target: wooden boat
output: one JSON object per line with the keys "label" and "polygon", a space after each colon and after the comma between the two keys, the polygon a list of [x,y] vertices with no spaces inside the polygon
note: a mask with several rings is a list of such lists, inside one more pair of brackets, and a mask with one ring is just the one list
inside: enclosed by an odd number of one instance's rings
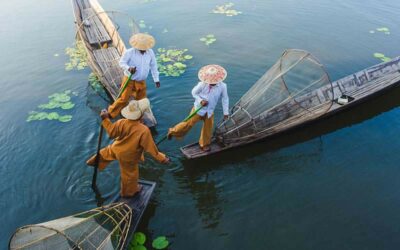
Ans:
{"label": "wooden boat", "polygon": [[[249,107],[248,102],[252,99],[257,99],[254,93],[263,91],[260,84],[268,83],[281,77],[271,78],[271,70],[266,73],[233,107],[231,111],[232,115],[228,121],[221,122],[217,127],[212,140],[211,151],[205,152],[200,149],[197,142],[180,148],[186,158],[192,159],[206,156],[268,138],[308,125],[316,121],[332,116],[337,113],[351,108],[399,85],[400,81],[400,56],[389,61],[381,63],[345,77],[334,82],[330,82],[327,74],[320,73],[322,79],[317,87],[302,90],[297,94],[288,93],[287,98],[264,110],[254,111],[254,107]],[[316,68],[320,67],[322,73],[324,70],[321,64],[307,52],[298,50],[289,50],[284,53],[282,58],[292,53],[298,53],[298,57],[313,63]],[[287,87],[284,79],[278,91],[273,91],[268,97],[272,98],[282,92],[282,86]],[[272,68],[272,73],[284,65],[281,58]],[[278,86],[271,85],[272,90],[277,90]],[[262,103],[268,102],[267,98]]]}
{"label": "wooden boat", "polygon": [[[124,74],[119,64],[119,60],[126,49],[125,45],[119,34],[115,25],[107,13],[100,5],[97,0],[72,0],[73,9],[77,31],[78,39],[83,42],[84,47],[87,53],[88,63],[90,67],[99,79],[113,101],[114,101],[118,95],[121,85],[121,80]],[[144,118],[146,126],[152,127],[157,124],[156,120],[151,110],[145,113]],[[138,32],[138,28],[133,28],[133,33]],[[131,24],[135,27],[133,20]]]}
{"label": "wooden boat", "polygon": [[33,225],[29,225],[18,228],[10,238],[9,249],[110,249],[127,249],[135,230],[155,188],[155,183],[141,180],[140,183],[143,187],[140,193],[129,199],[118,197],[111,204],[73,215]]}

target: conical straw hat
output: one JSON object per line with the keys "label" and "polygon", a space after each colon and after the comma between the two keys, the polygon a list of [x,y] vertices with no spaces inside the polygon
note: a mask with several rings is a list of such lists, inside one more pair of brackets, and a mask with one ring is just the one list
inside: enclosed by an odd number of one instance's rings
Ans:
{"label": "conical straw hat", "polygon": [[150,49],[155,45],[155,41],[154,37],[148,34],[140,33],[134,35],[130,38],[129,42],[133,48],[140,50],[146,50]]}
{"label": "conical straw hat", "polygon": [[227,76],[227,72],[226,71],[222,66],[213,64],[214,65],[207,65],[203,67],[199,70],[198,76],[200,80],[201,81],[208,84],[216,84],[225,80]]}
{"label": "conical straw hat", "polygon": [[130,102],[126,107],[121,110],[121,115],[126,118],[130,120],[138,120],[142,117],[144,112],[145,112],[149,109],[150,105],[149,99],[145,98],[138,101],[135,100],[131,101]]}

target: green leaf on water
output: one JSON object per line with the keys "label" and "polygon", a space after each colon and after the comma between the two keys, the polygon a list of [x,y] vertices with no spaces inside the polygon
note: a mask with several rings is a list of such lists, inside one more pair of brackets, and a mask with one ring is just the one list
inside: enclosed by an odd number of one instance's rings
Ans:
{"label": "green leaf on water", "polygon": [[146,239],[146,237],[144,233],[140,232],[136,232],[135,234],[134,232],[133,238],[131,242],[131,244],[136,245],[143,245],[145,243]]}
{"label": "green leaf on water", "polygon": [[168,247],[169,243],[165,236],[160,236],[158,237],[154,240],[153,240],[152,244],[153,248],[158,249],[166,249],[164,248]]}
{"label": "green leaf on water", "polygon": [[74,45],[73,47],[67,47],[65,50],[65,54],[69,56],[69,62],[65,63],[65,70],[70,71],[68,70],[76,69],[80,70],[83,69],[88,66],[87,61],[87,54],[86,52],[84,43],[81,41],[77,41]]}
{"label": "green leaf on water", "polygon": [[373,53],[374,57],[379,58],[383,58],[386,56],[384,54],[380,53],[374,53],[374,55]]}
{"label": "green leaf on water", "polygon": [[145,246],[141,245],[134,245],[136,246],[132,246],[131,245],[130,250],[147,250],[147,248]]}
{"label": "green leaf on water", "polygon": [[63,115],[65,116],[61,116],[57,119],[61,122],[68,122],[72,120],[72,115]]}
{"label": "green leaf on water", "polygon": [[48,114],[47,117],[48,120],[54,120],[59,119],[59,114],[55,112],[52,112]]}
{"label": "green leaf on water", "polygon": [[61,106],[61,109],[67,110],[70,109],[71,109],[76,105],[71,102],[65,102],[67,103],[63,103]]}
{"label": "green leaf on water", "polygon": [[186,66],[185,62],[193,58],[193,56],[185,53],[189,50],[185,49],[171,49],[159,48],[157,54],[157,59],[158,67],[160,74],[162,74],[166,76],[170,76],[177,77],[184,73],[186,68]]}
{"label": "green leaf on water", "polygon": [[392,60],[390,57],[386,57],[386,56],[382,58],[379,58],[384,62],[388,62]]}
{"label": "green leaf on water", "polygon": [[201,40],[199,41],[203,41],[203,42],[207,41],[207,38],[203,37],[199,39]]}
{"label": "green leaf on water", "polygon": [[382,28],[378,28],[375,30],[382,32],[389,32],[390,31],[389,28],[385,27],[380,27]]}

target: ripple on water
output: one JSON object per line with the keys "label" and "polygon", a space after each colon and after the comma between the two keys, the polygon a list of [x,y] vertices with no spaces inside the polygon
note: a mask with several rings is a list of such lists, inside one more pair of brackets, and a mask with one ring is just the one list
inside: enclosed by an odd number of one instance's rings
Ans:
{"label": "ripple on water", "polygon": [[[87,204],[96,202],[96,198],[92,188],[92,172],[87,172],[83,174],[82,173],[72,174],[75,176],[70,176],[67,181],[67,186],[66,195],[70,200],[79,202],[83,204]],[[108,169],[98,173],[97,185],[103,198],[107,200],[112,198],[116,196],[119,190],[118,178],[116,172]]]}

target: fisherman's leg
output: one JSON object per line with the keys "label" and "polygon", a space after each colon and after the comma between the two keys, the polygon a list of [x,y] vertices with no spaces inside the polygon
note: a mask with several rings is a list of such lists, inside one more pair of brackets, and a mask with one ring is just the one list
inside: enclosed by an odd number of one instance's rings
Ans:
{"label": "fisherman's leg", "polygon": [[144,81],[135,81],[135,90],[133,94],[133,96],[135,100],[139,100],[143,99],[147,97],[146,88],[147,90],[146,82]]}
{"label": "fisherman's leg", "polygon": [[212,135],[214,120],[214,115],[212,115],[209,119],[207,115],[207,113],[204,118],[203,126],[202,128],[200,137],[199,142],[200,147],[205,150],[209,150],[209,146],[211,143]]}
{"label": "fisherman's leg", "polygon": [[[179,123],[172,128],[169,129],[168,136],[171,137],[175,137],[179,139],[185,136],[196,123],[202,119],[201,116],[197,115],[194,116],[190,119],[188,121]],[[194,109],[194,107],[191,112],[192,113]]]}
{"label": "fisherman's leg", "polygon": [[[105,169],[108,165],[110,163],[114,160],[116,160],[115,154],[113,153],[111,149],[111,145],[108,146],[100,150],[99,163],[99,167],[98,165],[99,170],[101,170]],[[95,166],[96,160],[96,154],[91,157],[91,158],[87,160],[86,164],[90,166]]]}
{"label": "fisherman's leg", "polygon": [[119,161],[120,165],[121,177],[121,189],[120,193],[122,197],[129,197],[134,195],[141,190],[140,189],[138,182],[139,178],[139,170],[138,163]]}
{"label": "fisherman's leg", "polygon": [[[128,85],[124,91],[121,95],[113,104],[109,106],[108,111],[112,118],[114,118],[120,114],[121,109],[128,105],[130,96],[131,96],[134,89],[134,85],[135,81],[131,80],[132,81],[129,81]],[[125,82],[128,78],[127,76],[124,76],[122,81],[120,91],[121,91]]]}

